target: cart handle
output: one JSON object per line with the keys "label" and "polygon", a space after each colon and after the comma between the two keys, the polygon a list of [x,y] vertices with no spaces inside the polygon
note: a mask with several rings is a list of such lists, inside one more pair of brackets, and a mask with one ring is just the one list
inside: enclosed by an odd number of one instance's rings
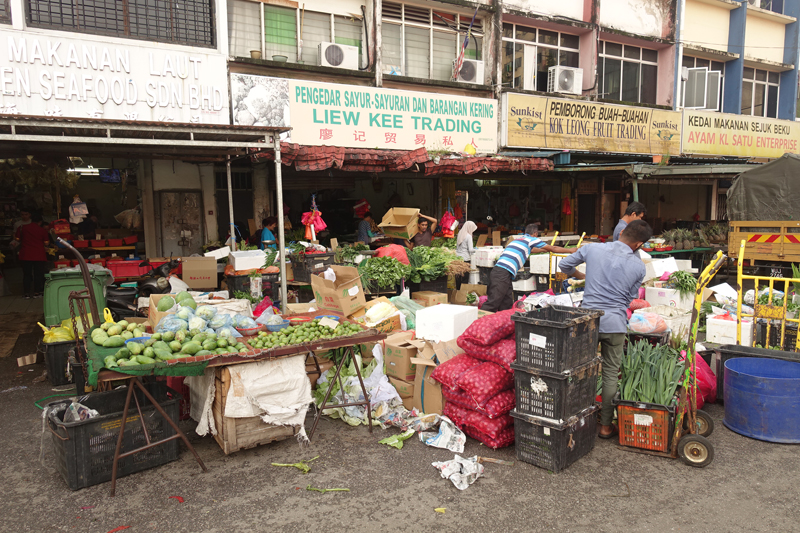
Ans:
{"label": "cart handle", "polygon": [[[60,435],[57,431],[58,430],[57,426],[55,430],[53,428],[53,423],[48,416],[46,420],[47,424],[47,427],[50,432],[58,438],[63,441],[67,441],[71,439],[69,439],[69,434],[67,433],[65,437]],[[66,428],[64,431],[65,431],[66,434]]]}

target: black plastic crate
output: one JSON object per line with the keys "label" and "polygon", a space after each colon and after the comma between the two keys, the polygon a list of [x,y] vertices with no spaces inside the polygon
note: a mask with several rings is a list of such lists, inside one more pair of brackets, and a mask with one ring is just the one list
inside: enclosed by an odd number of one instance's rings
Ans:
{"label": "black plastic crate", "polygon": [[329,266],[335,264],[335,253],[330,253],[308,254],[291,254],[290,258],[294,275],[294,281],[299,282],[305,282],[310,283],[310,275],[322,272]]}
{"label": "black plastic crate", "polygon": [[53,386],[59,386],[68,384],[73,382],[68,372],[69,351],[77,345],[74,340],[53,343],[45,343],[40,340],[38,349],[43,355],[49,381]]}
{"label": "black plastic crate", "polygon": [[594,404],[597,388],[597,380],[600,364],[599,357],[586,364],[564,373],[536,372],[529,372],[522,366],[515,364],[510,365],[514,372],[516,398],[516,411],[521,414],[548,418],[556,420],[565,420]]}
{"label": "black plastic crate", "polygon": [[597,431],[597,406],[592,406],[561,424],[553,420],[521,414],[515,410],[510,413],[514,419],[515,433],[515,446],[517,459],[554,472],[560,472],[590,452],[594,447]]}
{"label": "black plastic crate", "polygon": [[652,346],[665,345],[669,343],[671,332],[672,331],[668,330],[667,331],[660,333],[645,334],[639,333],[628,332],[625,337],[624,344],[624,349],[627,349],[629,343],[633,343],[635,344],[642,340],[647,340]]}
{"label": "black plastic crate", "polygon": [[[63,417],[71,398],[49,403],[47,421],[52,433],[51,438],[55,451],[57,468],[71,490],[77,490],[111,480],[113,460],[127,392],[127,387],[116,390],[80,396],[80,403],[99,412],[100,416],[82,421],[65,423]],[[178,458],[178,439],[163,444],[120,459],[118,465],[118,478],[127,475],[174,461]],[[176,434],[174,430],[140,391],[136,390],[144,421],[152,441],[158,441]],[[181,395],[161,383],[153,382],[144,385],[173,421],[178,422]],[[124,433],[122,448],[123,452],[147,445],[135,403],[132,398]]]}
{"label": "black plastic crate", "polygon": [[560,306],[552,306],[523,313],[517,313],[510,316],[515,323],[515,334],[517,355],[516,364],[530,372],[544,371],[560,373],[587,363],[597,356],[599,337],[599,321],[604,311]]}
{"label": "black plastic crate", "polygon": [[757,348],[738,345],[724,345],[719,347],[716,351],[717,356],[716,360],[717,400],[720,401],[724,399],[724,366],[726,361],[733,358],[744,357],[766,358],[786,360],[796,362],[800,362],[800,353],[796,352]]}
{"label": "black plastic crate", "polygon": [[797,327],[794,323],[787,322],[785,327],[784,340],[782,347],[780,341],[780,332],[781,328],[779,320],[770,325],[769,343],[766,342],[766,336],[767,325],[764,320],[759,320],[756,324],[755,343],[761,346],[780,347],[786,351],[796,351]]}
{"label": "black plastic crate", "polygon": [[[274,301],[279,300],[280,290],[280,274],[262,274],[262,296],[268,296]],[[240,275],[238,276],[225,276],[225,281],[231,296],[234,291],[241,291],[249,294],[251,292],[250,287],[251,277],[248,275]]]}

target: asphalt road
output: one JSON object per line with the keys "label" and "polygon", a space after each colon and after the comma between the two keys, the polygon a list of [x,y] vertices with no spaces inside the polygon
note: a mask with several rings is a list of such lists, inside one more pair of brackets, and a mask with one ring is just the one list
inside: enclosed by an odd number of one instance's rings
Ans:
{"label": "asphalt road", "polygon": [[[339,421],[324,419],[311,445],[303,449],[292,439],[225,456],[212,438],[195,436],[192,422],[183,425],[209,470],[204,474],[184,446],[177,462],[119,479],[116,498],[109,497],[109,483],[71,492],[54,468],[51,455],[40,461],[42,434],[41,412],[32,402],[53,393],[49,383],[32,383],[44,370],[42,365],[18,369],[14,357],[0,358],[0,477],[4,491],[0,503],[0,531],[105,533],[127,525],[126,532],[369,531],[505,532],[510,531],[717,531],[798,531],[800,522],[797,494],[800,490],[800,455],[796,446],[765,443],[740,436],[722,426],[723,409],[719,406],[708,407],[718,426],[711,438],[716,450],[716,461],[705,469],[690,468],[679,461],[625,452],[609,441],[598,441],[592,452],[558,475],[516,460],[513,447],[493,452],[469,438],[464,456],[478,455],[514,461],[513,466],[487,464],[485,476],[464,491],[457,490],[450,481],[441,478],[430,462],[451,459],[453,454],[410,439],[401,451],[377,443],[394,430],[352,428]],[[319,455],[307,476],[295,469],[270,466],[271,462],[292,463]],[[308,485],[320,488],[349,488],[351,492],[319,493],[305,490]]]}

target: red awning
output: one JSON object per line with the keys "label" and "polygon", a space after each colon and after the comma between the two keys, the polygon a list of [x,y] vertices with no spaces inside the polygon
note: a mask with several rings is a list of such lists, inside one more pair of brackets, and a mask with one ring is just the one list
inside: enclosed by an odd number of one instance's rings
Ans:
{"label": "red awning", "polygon": [[[468,175],[480,172],[546,171],[553,170],[553,161],[546,158],[516,158],[449,155],[439,156],[431,160],[424,146],[415,150],[397,151],[370,149],[362,149],[326,146],[303,146],[296,144],[281,142],[281,160],[284,165],[294,165],[297,171],[317,171],[332,168],[355,172],[395,172],[409,169],[416,164],[421,165],[417,170],[427,176],[450,175]],[[274,154],[271,150],[252,154],[252,161],[274,160]]]}

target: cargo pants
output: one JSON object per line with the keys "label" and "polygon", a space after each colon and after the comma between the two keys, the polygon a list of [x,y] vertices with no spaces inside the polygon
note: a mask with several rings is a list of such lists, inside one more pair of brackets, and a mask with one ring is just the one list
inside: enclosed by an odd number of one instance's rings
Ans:
{"label": "cargo pants", "polygon": [[625,333],[600,333],[599,338],[601,348],[602,362],[602,402],[600,420],[600,424],[605,425],[611,425],[613,418],[614,408],[612,401],[617,392],[619,371],[622,361],[625,337]]}

